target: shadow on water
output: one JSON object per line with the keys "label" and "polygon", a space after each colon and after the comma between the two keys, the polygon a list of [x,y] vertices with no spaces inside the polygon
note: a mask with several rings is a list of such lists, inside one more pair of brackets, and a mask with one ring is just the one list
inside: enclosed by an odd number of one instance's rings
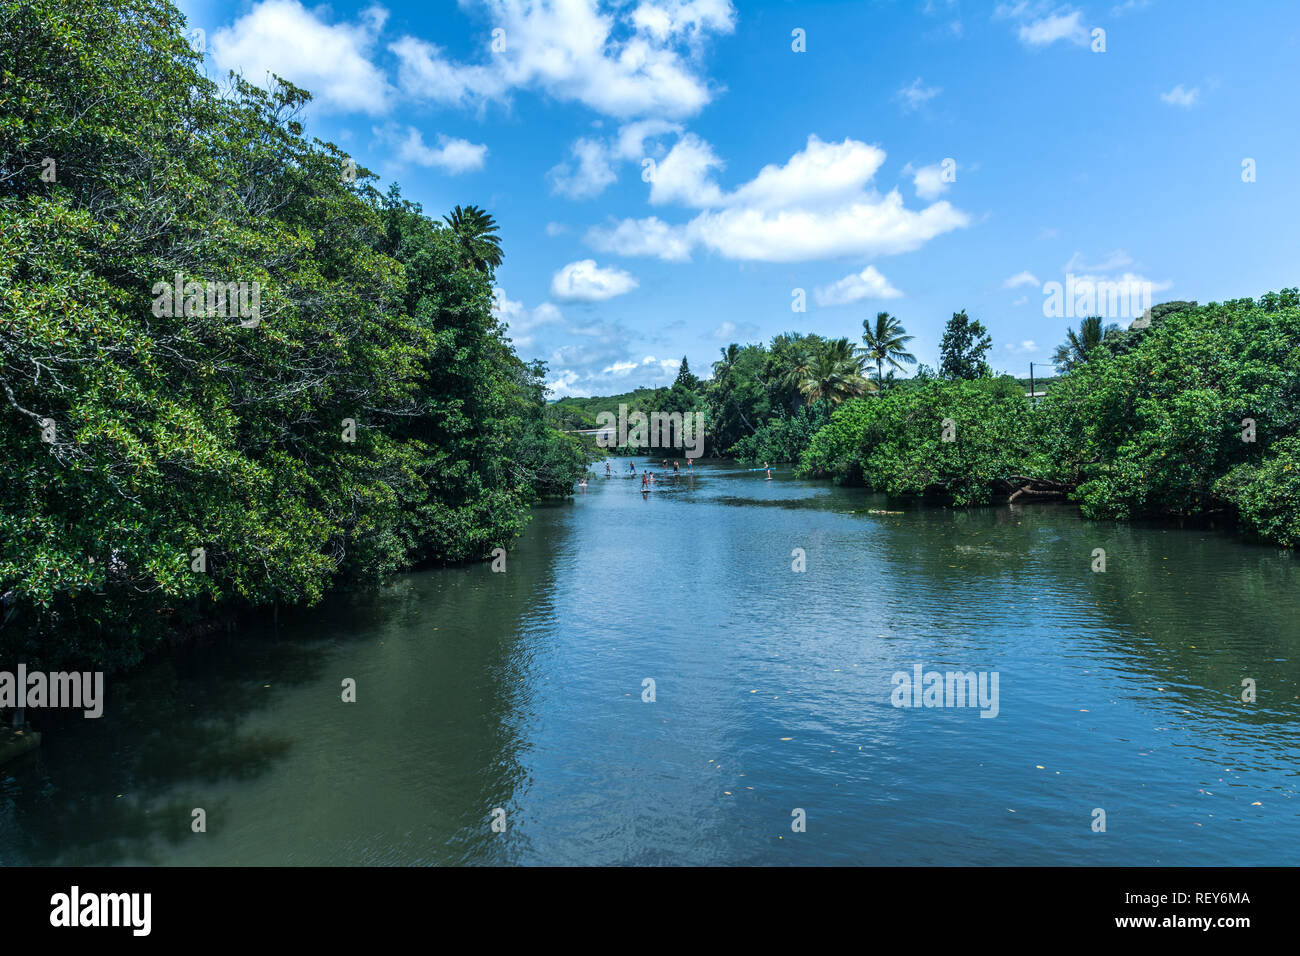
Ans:
{"label": "shadow on water", "polygon": [[[351,795],[359,817],[371,802],[373,787],[348,771],[345,740],[357,740],[372,750],[389,749],[393,763],[428,767],[448,782],[426,833],[429,863],[498,856],[503,862],[525,845],[517,841],[490,841],[482,836],[492,807],[510,808],[516,789],[527,786],[515,756],[518,709],[528,675],[510,666],[523,603],[499,598],[500,584],[545,593],[550,569],[547,548],[523,546],[511,556],[511,575],[492,575],[487,564],[407,575],[376,591],[332,596],[316,608],[280,613],[280,625],[259,622],[229,637],[181,649],[107,685],[103,718],[40,711],[41,749],[0,769],[0,865],[53,864],[291,862],[281,856],[249,854],[252,833],[283,824],[275,814],[303,809],[310,796],[294,776],[303,764],[326,767],[340,798]],[[334,845],[292,862],[372,862],[383,847]],[[267,790],[264,819],[249,819],[248,788]],[[392,704],[405,700],[427,702],[424,713],[394,714]],[[342,703],[341,676],[357,680],[357,703]],[[196,806],[206,811],[208,832],[195,835],[190,826]],[[238,833],[226,848],[221,834]]]}

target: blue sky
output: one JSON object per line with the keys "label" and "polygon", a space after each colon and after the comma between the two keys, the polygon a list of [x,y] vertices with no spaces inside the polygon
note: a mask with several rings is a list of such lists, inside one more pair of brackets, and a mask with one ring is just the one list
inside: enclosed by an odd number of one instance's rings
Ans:
{"label": "blue sky", "polygon": [[963,307],[994,336],[994,368],[1026,376],[1029,362],[1047,362],[1074,318],[1045,315],[1045,285],[1073,276],[1167,299],[1224,300],[1300,284],[1300,116],[1300,3],[1128,0],[1099,4],[941,0],[823,3],[632,0],[623,3],[403,2],[315,4],[276,0],[232,4],[187,0],[179,5],[202,35],[207,67],[215,77],[233,69],[258,82],[273,70],[317,95],[306,117],[309,134],[334,141],[434,215],[474,202],[497,217],[505,248],[497,301],[522,357],[546,360],[554,395],[605,394],[671,382],[682,354],[701,375],[729,341],[758,342],[787,330],[860,338],[863,319],[887,309],[916,336],[912,351],[933,366],[946,319]]}

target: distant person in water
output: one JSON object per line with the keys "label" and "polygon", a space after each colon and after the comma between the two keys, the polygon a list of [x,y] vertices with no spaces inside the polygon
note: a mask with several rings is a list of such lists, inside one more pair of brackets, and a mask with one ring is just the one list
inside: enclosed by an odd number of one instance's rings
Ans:
{"label": "distant person in water", "polygon": [[693,471],[693,458],[688,458],[688,469],[689,469]]}
{"label": "distant person in water", "polygon": [[648,490],[649,472],[643,472],[642,477],[642,486],[643,490]]}
{"label": "distant person in water", "polygon": [[629,464],[630,472],[635,476],[635,465],[634,461],[630,461]]}
{"label": "distant person in water", "polygon": [[609,477],[611,473],[611,467],[609,461],[605,461],[605,466],[606,476]]}
{"label": "distant person in water", "polygon": [[770,466],[767,462],[765,462],[766,480],[772,480],[772,476]]}

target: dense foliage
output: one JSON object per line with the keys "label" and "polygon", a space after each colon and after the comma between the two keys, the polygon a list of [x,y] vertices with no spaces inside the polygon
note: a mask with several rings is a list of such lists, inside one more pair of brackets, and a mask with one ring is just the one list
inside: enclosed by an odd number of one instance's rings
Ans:
{"label": "dense foliage", "polygon": [[800,461],[799,472],[813,476],[829,476],[891,495],[940,495],[958,505],[988,503],[997,489],[1008,486],[1014,478],[1032,473],[1036,467],[1029,403],[1014,380],[1006,377],[976,381],[933,379],[910,382],[875,396],[848,403],[834,413],[828,425],[813,438]]}
{"label": "dense foliage", "polygon": [[1247,528],[1271,540],[1294,546],[1300,544],[1300,309],[1300,293],[1290,288],[1278,294],[1170,311],[1154,310],[1150,327],[1116,334],[1056,384],[1038,411],[1040,440],[1062,479],[1077,487],[1076,496],[1088,516],[1120,518],[1234,511]]}
{"label": "dense foliage", "polygon": [[[499,260],[493,222],[475,207],[455,211],[445,227],[396,194],[379,195],[370,176],[332,145],[306,139],[297,117],[310,94],[280,80],[269,93],[238,80],[221,90],[200,72],[179,12],[164,0],[26,0],[0,5],[0,532],[0,592],[10,613],[0,632],[0,658],[50,666],[74,661],[112,668],[132,663],[168,629],[238,607],[314,601],[340,580],[373,580],[415,562],[478,559],[518,534],[537,495],[566,492],[585,464],[579,447],[544,421],[541,372],[517,358],[491,314],[492,265]],[[239,311],[212,294],[213,283],[245,283]]]}
{"label": "dense foliage", "polygon": [[[1056,380],[1039,406],[1031,407],[1018,383],[1009,378],[922,378],[900,383],[877,395],[843,404],[811,441],[800,462],[801,474],[829,476],[893,495],[932,495],[957,504],[977,504],[1016,493],[1068,493],[1089,517],[1123,519],[1227,513],[1236,515],[1245,529],[1265,539],[1291,546],[1300,545],[1300,293],[1290,288],[1279,293],[1199,307],[1194,303],[1170,303],[1152,309],[1149,324],[1122,331],[1084,320],[1079,336],[1070,336],[1070,371]],[[952,427],[945,441],[945,419]]]}

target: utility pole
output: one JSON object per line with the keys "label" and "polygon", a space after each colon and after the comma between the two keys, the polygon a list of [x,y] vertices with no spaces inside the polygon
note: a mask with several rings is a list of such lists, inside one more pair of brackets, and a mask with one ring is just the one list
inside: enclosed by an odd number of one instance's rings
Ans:
{"label": "utility pole", "polygon": [[1030,393],[1031,403],[1030,401],[1031,407],[1035,404],[1035,393],[1036,391],[1034,381],[1034,364],[1031,360],[1030,365],[1031,390]]}

